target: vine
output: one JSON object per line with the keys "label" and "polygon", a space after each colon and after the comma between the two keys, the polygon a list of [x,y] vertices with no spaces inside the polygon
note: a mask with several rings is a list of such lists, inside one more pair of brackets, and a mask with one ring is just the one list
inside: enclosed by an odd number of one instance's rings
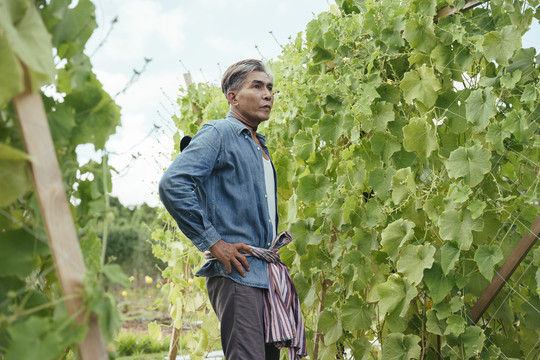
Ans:
{"label": "vine", "polygon": [[33,161],[25,152],[12,99],[24,89],[23,66],[28,72],[32,91],[40,91],[54,143],[66,192],[70,201],[75,224],[80,236],[80,242],[87,271],[82,295],[86,307],[80,311],[97,315],[109,351],[113,354],[112,335],[121,325],[115,297],[104,289],[105,280],[129,285],[129,281],[117,265],[103,263],[101,257],[101,244],[98,234],[106,217],[106,198],[111,189],[111,173],[104,160],[101,165],[93,161],[80,165],[77,160],[76,150],[78,145],[92,143],[97,151],[104,149],[105,143],[120,123],[120,109],[105,91],[93,72],[90,60],[84,52],[86,43],[96,26],[94,5],[88,0],[79,0],[75,6],[65,0],[0,0],[0,77],[2,81],[0,92],[0,164],[2,175],[0,182],[0,359],[51,359],[76,357],[74,346],[83,340],[88,329],[85,325],[75,325],[73,318],[67,314],[54,268],[36,197],[33,191],[29,162]]}
{"label": "vine", "polygon": [[[538,1],[489,1],[480,7],[433,21],[437,9],[452,5],[459,9],[465,1],[342,0],[308,24],[306,30],[285,46],[278,60],[271,62],[275,85],[275,103],[271,119],[259,128],[267,137],[278,176],[280,230],[291,230],[295,241],[281,251],[282,258],[288,265],[301,298],[311,359],[356,358],[410,359],[533,358],[540,356],[538,318],[540,301],[540,251],[536,249],[524,259],[511,288],[498,296],[480,323],[471,325],[470,309],[497,269],[538,215],[539,201],[539,60],[535,48],[522,49],[521,38],[534,18],[539,19]],[[180,98],[181,116],[175,119],[180,130],[192,136],[205,120],[223,117],[227,110],[218,87],[204,84],[192,86]],[[164,276],[183,263],[180,259],[194,249],[177,229],[166,238],[163,256],[173,260]],[[193,278],[193,268],[203,260],[190,261],[186,277]],[[179,238],[183,252],[172,254]],[[208,313],[209,306],[202,307],[201,317]],[[205,292],[201,285],[188,290]],[[170,298],[175,305],[185,297]],[[201,112],[192,111],[195,104]]]}

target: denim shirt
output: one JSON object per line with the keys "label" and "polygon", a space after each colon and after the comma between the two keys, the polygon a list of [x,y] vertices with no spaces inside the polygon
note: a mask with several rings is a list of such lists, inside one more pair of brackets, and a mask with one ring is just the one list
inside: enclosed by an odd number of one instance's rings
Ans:
{"label": "denim shirt", "polygon": [[[262,148],[253,140],[250,130],[230,113],[223,119],[211,121],[201,127],[188,146],[177,156],[160,181],[159,186],[160,197],[165,207],[175,220],[181,230],[199,250],[206,251],[220,239],[230,243],[244,243],[256,247],[269,248],[272,242],[273,227],[277,230],[277,224],[272,224],[269,214],[264,176],[262,150],[269,157],[265,136],[256,133]],[[268,288],[267,271],[267,263],[263,260],[250,256],[246,256],[250,269],[243,278],[232,265],[232,274],[226,275],[225,265],[218,261],[207,262],[195,275],[204,277],[225,276],[243,285],[264,288]],[[278,184],[273,164],[274,184]],[[278,218],[276,209],[276,223]]]}

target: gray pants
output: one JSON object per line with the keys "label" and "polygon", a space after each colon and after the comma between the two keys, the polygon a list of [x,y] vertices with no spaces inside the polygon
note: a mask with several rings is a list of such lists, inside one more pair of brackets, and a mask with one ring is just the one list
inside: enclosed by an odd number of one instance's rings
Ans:
{"label": "gray pants", "polygon": [[226,277],[212,277],[205,280],[210,301],[221,325],[221,341],[226,360],[279,360],[280,350],[270,344],[265,344],[264,333],[264,314],[263,289],[241,285]]}

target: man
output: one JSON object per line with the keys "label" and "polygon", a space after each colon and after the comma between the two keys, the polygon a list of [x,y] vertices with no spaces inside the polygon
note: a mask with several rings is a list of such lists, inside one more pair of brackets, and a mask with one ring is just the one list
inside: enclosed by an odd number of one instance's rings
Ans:
{"label": "man", "polygon": [[268,287],[267,262],[251,255],[252,247],[268,249],[276,235],[278,222],[275,171],[272,165],[264,136],[255,132],[260,123],[269,119],[274,99],[272,91],[273,85],[271,77],[260,60],[244,60],[230,66],[222,77],[222,90],[228,101],[230,110],[224,119],[211,121],[203,126],[166,172],[160,182],[159,189],[162,201],[183,232],[199,250],[208,252],[213,261],[208,261],[196,274],[207,277],[207,289],[211,303],[221,323],[221,340],[226,359],[279,359],[279,349],[271,344],[265,344],[264,304],[263,295]]}

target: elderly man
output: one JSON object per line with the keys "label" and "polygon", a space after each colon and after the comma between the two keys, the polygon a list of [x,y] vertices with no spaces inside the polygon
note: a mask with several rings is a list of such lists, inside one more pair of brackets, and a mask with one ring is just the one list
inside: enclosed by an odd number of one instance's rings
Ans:
{"label": "elderly man", "polygon": [[254,249],[264,250],[270,248],[276,235],[278,224],[276,186],[276,175],[266,145],[265,137],[257,132],[258,125],[269,118],[274,101],[272,80],[263,63],[258,60],[244,60],[230,66],[222,77],[222,89],[231,109],[224,119],[211,121],[201,127],[190,143],[174,161],[161,180],[159,186],[160,196],[164,205],[177,222],[181,230],[199,250],[207,252],[208,262],[197,272],[197,276],[205,276],[209,298],[221,324],[221,341],[226,358],[231,360],[244,359],[279,359],[279,349],[271,344],[265,331],[265,320],[266,314],[264,295],[269,286],[267,262],[254,254]]}

